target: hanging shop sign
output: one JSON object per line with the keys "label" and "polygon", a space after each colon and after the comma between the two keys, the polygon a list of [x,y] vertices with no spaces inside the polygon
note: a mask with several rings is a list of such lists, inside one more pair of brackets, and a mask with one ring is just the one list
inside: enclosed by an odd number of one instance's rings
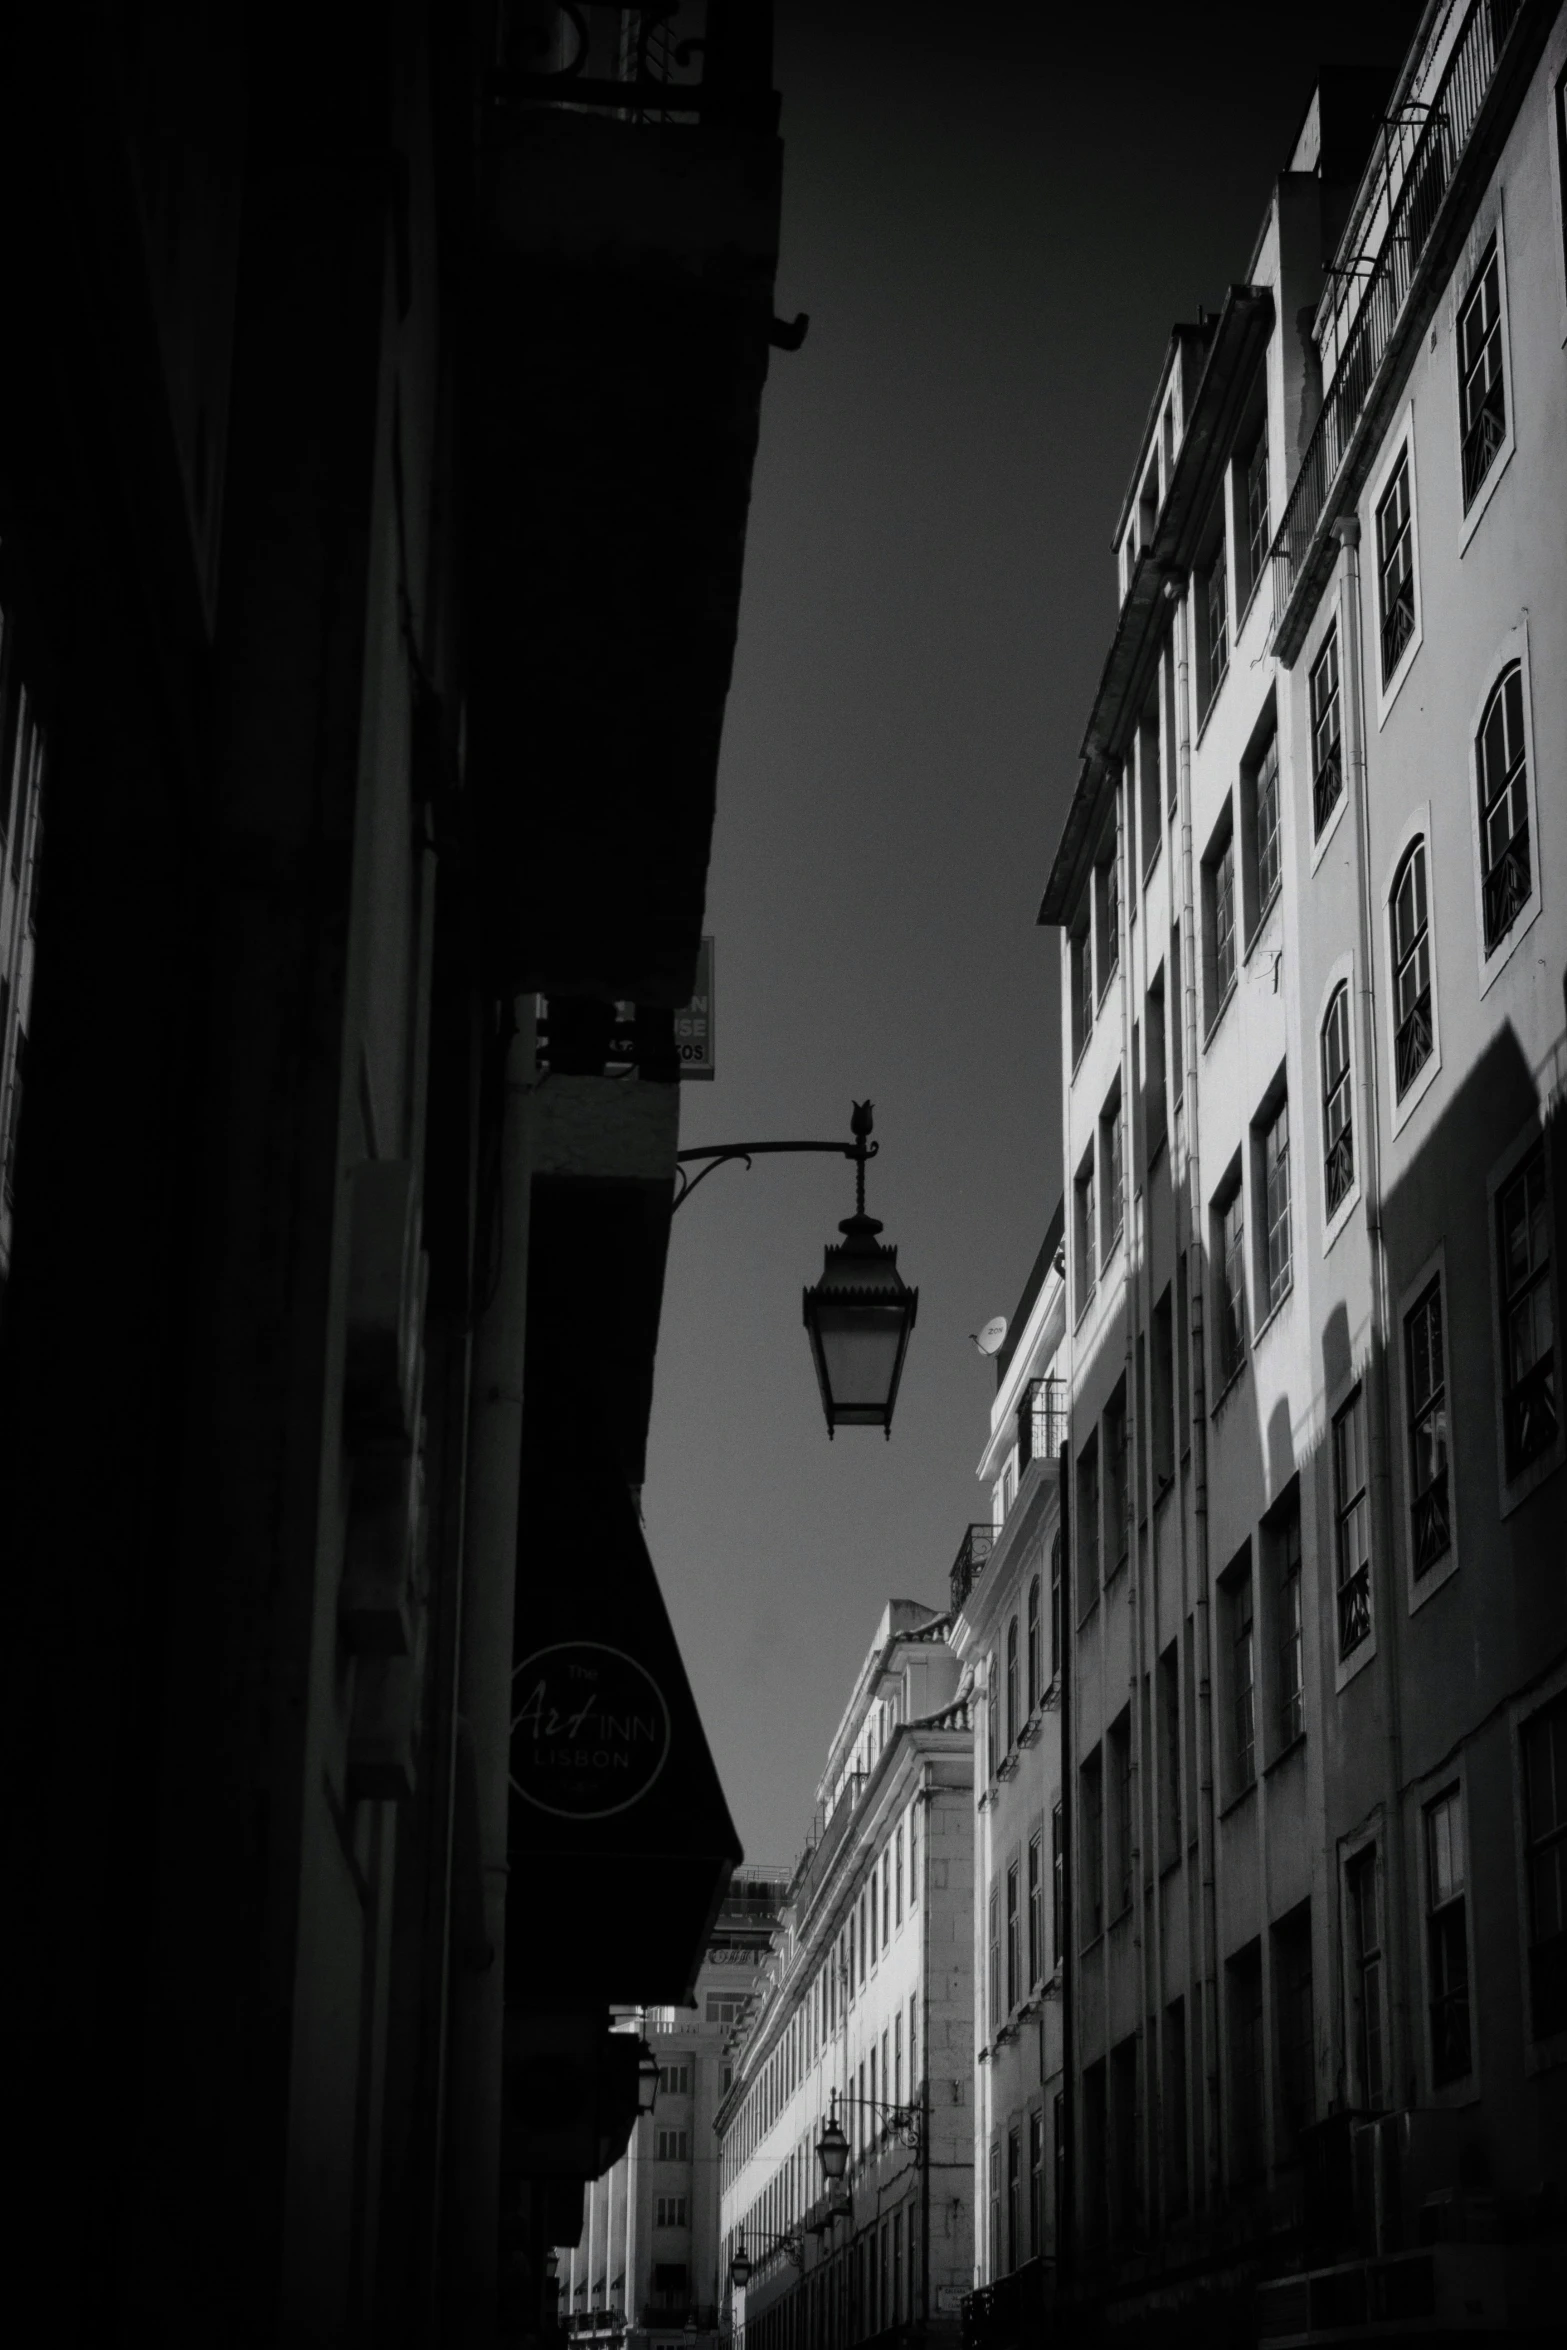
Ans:
{"label": "hanging shop sign", "polygon": [[514,1669],[510,1759],[511,1787],[528,1803],[560,1819],[605,1819],[637,1804],[655,1784],[670,1754],[671,1711],[653,1674],[626,1652],[599,1642],[578,1640],[555,1643],[526,1656]]}

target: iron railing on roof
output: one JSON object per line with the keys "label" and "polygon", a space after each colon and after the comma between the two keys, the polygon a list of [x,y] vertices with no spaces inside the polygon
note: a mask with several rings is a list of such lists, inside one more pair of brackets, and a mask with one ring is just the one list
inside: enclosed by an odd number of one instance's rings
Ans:
{"label": "iron railing on roof", "polygon": [[1344,292],[1334,314],[1335,329],[1357,281],[1364,286],[1352,319],[1343,328],[1337,365],[1271,551],[1274,629],[1277,633],[1306,564],[1334,487],[1372,393],[1445,198],[1524,5],[1524,0],[1472,0],[1437,88],[1407,149],[1402,176],[1376,254],[1357,256],[1337,273]]}
{"label": "iron railing on roof", "polygon": [[990,1556],[996,1540],[996,1530],[992,1525],[975,1522],[967,1528],[950,1574],[951,1605],[954,1612],[962,1607],[972,1587]]}
{"label": "iron railing on roof", "polygon": [[1033,1460],[1054,1460],[1067,1439],[1067,1403],[1065,1382],[1056,1374],[1034,1377],[1027,1384],[1018,1408],[1019,1474]]}

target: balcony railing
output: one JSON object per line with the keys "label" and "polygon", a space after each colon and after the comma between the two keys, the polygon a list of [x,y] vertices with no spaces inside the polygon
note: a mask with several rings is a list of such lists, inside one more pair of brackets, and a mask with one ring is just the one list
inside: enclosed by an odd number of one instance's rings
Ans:
{"label": "balcony railing", "polygon": [[989,1524],[972,1523],[966,1531],[950,1574],[951,1605],[954,1612],[961,1609],[990,1556],[996,1540],[996,1530]]}
{"label": "balcony railing", "polygon": [[1019,1472],[1033,1460],[1054,1460],[1067,1439],[1067,1403],[1064,1381],[1054,1374],[1033,1378],[1028,1382],[1018,1409]]}
{"label": "balcony railing", "polygon": [[[1298,583],[1305,572],[1339,474],[1372,396],[1445,199],[1495,77],[1499,62],[1524,11],[1524,0],[1473,0],[1418,129],[1407,119],[1389,134],[1407,142],[1405,168],[1375,258],[1356,256],[1339,273],[1339,314],[1348,309],[1357,278],[1364,288],[1352,319],[1347,323],[1336,369],[1271,552],[1275,636],[1280,631]],[[1365,260],[1370,260],[1369,276],[1359,277]]]}

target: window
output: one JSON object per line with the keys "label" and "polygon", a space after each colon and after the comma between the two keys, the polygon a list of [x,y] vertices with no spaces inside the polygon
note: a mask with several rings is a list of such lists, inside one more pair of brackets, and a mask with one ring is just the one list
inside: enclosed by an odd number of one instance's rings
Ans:
{"label": "window", "polygon": [[1145,874],[1150,871],[1160,852],[1163,830],[1163,798],[1158,690],[1156,684],[1139,723],[1137,738],[1137,761],[1142,862]]}
{"label": "window", "polygon": [[683,2129],[660,2128],[656,2133],[655,2159],[662,2161],[669,2160],[686,2161],[689,2156],[688,2132]]}
{"label": "window", "polygon": [[1130,1709],[1126,1708],[1112,1725],[1108,1733],[1111,1821],[1108,1892],[1111,1918],[1117,1918],[1130,1909],[1133,1889],[1133,1768]]}
{"label": "window", "polygon": [[1059,1528],[1052,1538],[1050,1566],[1051,1673],[1053,1678],[1060,1673],[1064,1636],[1062,1558],[1062,1544]]}
{"label": "window", "polygon": [[1117,1573],[1129,1556],[1129,1514],[1127,1480],[1129,1450],[1124,1380],[1119,1383],[1106,1408],[1103,1421],[1106,1567],[1107,1579]]}
{"label": "window", "polygon": [[989,1896],[989,2036],[993,2041],[1002,2019],[1002,1998],[1000,1900],[1000,1888],[993,1886]]}
{"label": "window", "polygon": [[1345,1662],[1371,1634],[1370,1572],[1370,1510],[1368,1490],[1367,1435],[1364,1389],[1358,1387],[1334,1420],[1332,1440],[1339,1657]]}
{"label": "window", "polygon": [[1273,1976],[1278,2066],[1276,2103],[1280,2158],[1287,2163],[1300,2157],[1304,2132],[1315,2118],[1312,1957],[1309,1905],[1304,1905],[1273,1929]]}
{"label": "window", "polygon": [[1531,2024],[1535,2038],[1544,2038],[1567,2029],[1567,1695],[1560,1696],[1525,1724],[1521,1736],[1525,1807]]}
{"label": "window", "polygon": [[1144,1115],[1146,1163],[1152,1166],[1167,1138],[1166,1040],[1166,1006],[1164,969],[1162,965],[1149,987],[1146,1000],[1145,1037],[1146,1041]]}
{"label": "window", "polygon": [[1427,1987],[1433,2086],[1440,2088],[1467,2077],[1472,2067],[1462,1808],[1461,1790],[1453,1785],[1425,1808]]}
{"label": "window", "polygon": [[1052,1806],[1051,1829],[1052,1873],[1052,1967],[1058,1967],[1064,1959],[1066,1942],[1066,1894],[1062,1804],[1058,1801]]}
{"label": "window", "polygon": [[1167,1867],[1179,1859],[1181,1848],[1181,1764],[1178,1642],[1173,1639],[1158,1659],[1157,1698],[1159,1733],[1160,1860]]}
{"label": "window", "polygon": [[[0,755],[0,788],[0,1283],[5,1279],[11,1255],[17,1145],[27,1076],[28,1037],[36,955],[36,905],[40,855],[45,739],[29,689],[17,676],[14,656],[0,673]],[[7,636],[7,615],[0,610],[0,645]]]}
{"label": "window", "polygon": [[1184,1029],[1185,1007],[1182,989],[1182,956],[1180,924],[1178,920],[1171,924],[1169,961],[1170,999],[1169,1041],[1171,1072],[1171,1090],[1177,1124],[1178,1136],[1184,1096]]}
{"label": "window", "polygon": [[1077,1176],[1075,1187],[1075,1212],[1078,1283],[1078,1311],[1083,1311],[1092,1299],[1096,1284],[1097,1246],[1094,1160],[1091,1150]]}
{"label": "window", "polygon": [[1099,1575],[1099,1477],[1097,1434],[1089,1437],[1078,1459],[1076,1538],[1078,1569],[1077,1601],[1079,1617],[1084,1615],[1097,1598]]}
{"label": "window", "polygon": [[1433,1050],[1431,977],[1425,841],[1418,838],[1406,853],[1394,883],[1391,906],[1395,1033],[1395,1074],[1398,1097],[1402,1098]]}
{"label": "window", "polygon": [[1101,1262],[1106,1263],[1120,1240],[1123,1220],[1123,1119],[1121,1095],[1118,1085],[1100,1120],[1100,1153],[1103,1178],[1103,1226]]}
{"label": "window", "polygon": [[1043,1669],[1040,1577],[1036,1573],[1030,1581],[1027,1600],[1027,1701],[1030,1716],[1038,1708],[1043,1692]]}
{"label": "window", "polygon": [[1080,1767],[1080,1922],[1085,1947],[1103,1931],[1103,1778],[1101,1750],[1097,1745]]}
{"label": "window", "polygon": [[1227,550],[1221,504],[1217,540],[1206,563],[1199,568],[1196,579],[1199,644],[1199,695],[1201,719],[1205,718],[1226,674],[1229,656],[1228,615]]}
{"label": "window", "polygon": [[1210,956],[1210,975],[1208,1024],[1211,1030],[1224,1006],[1235,979],[1236,968],[1234,839],[1231,831],[1212,855],[1205,872]]}
{"label": "window", "polygon": [[1280,1752],[1304,1733],[1304,1685],[1301,1524],[1298,1495],[1274,1533],[1276,1582],[1275,1613],[1277,1644],[1277,1730]]}
{"label": "window", "polygon": [[895,1865],[894,1882],[894,1916],[896,1924],[901,1925],[904,1912],[904,1825],[900,1822],[896,1831],[894,1842]]}
{"label": "window", "polygon": [[1156,1501],[1173,1482],[1175,1470],[1175,1399],[1173,1305],[1171,1289],[1168,1283],[1153,1308],[1150,1355],[1151,1365],[1151,1428],[1153,1480]]}
{"label": "window", "polygon": [[893,2073],[891,2093],[893,2105],[901,2106],[903,2102],[903,2020],[901,2009],[893,2020]]}
{"label": "window", "polygon": [[1029,2117],[1029,2252],[1032,2257],[1042,2256],[1044,2249],[1044,2134],[1042,2113],[1036,2108]]}
{"label": "window", "polygon": [[1042,1859],[1042,1835],[1037,1831],[1030,1838],[1028,1848],[1028,1980],[1031,1990],[1041,1981],[1044,1969],[1044,1937]]}
{"label": "window", "polygon": [[[909,1841],[909,1908],[911,1912],[916,1907],[919,1895],[918,1844],[918,1797],[910,1805],[908,1817]],[[912,2045],[911,2041],[911,2065],[912,2061]]]}
{"label": "window", "polygon": [[1007,1637],[1006,1684],[1006,1742],[1009,1754],[1016,1746],[1019,1723],[1019,1632],[1018,1621],[1015,1615],[1010,1620]]}
{"label": "window", "polygon": [[1281,864],[1280,794],[1277,733],[1272,734],[1254,769],[1247,772],[1247,787],[1254,840],[1255,925],[1261,923],[1279,887]]}
{"label": "window", "polygon": [[1238,1171],[1214,1210],[1216,1271],[1218,1285],[1216,1341],[1218,1354],[1219,1392],[1223,1392],[1238,1373],[1244,1360],[1247,1336],[1244,1248],[1244,1201]]}
{"label": "window", "polygon": [[1140,2172],[1137,2117],[1137,2041],[1130,2035],[1113,2049],[1111,2057],[1113,2156],[1115,2179],[1115,2226],[1123,2236],[1135,2235],[1140,2221]]}
{"label": "window", "polygon": [[1281,1101],[1262,1130],[1260,1138],[1261,1203],[1263,1214],[1262,1272],[1269,1315],[1282,1303],[1291,1286],[1291,1260],[1288,1099]]}
{"label": "window", "polygon": [[661,2262],[654,2265],[652,2282],[654,2294],[684,2304],[689,2288],[688,2269],[686,2264]]}
{"label": "window", "polygon": [[1348,982],[1341,982],[1332,995],[1321,1031],[1322,1090],[1325,1145],[1325,1189],[1327,1216],[1330,1221],[1350,1192],[1354,1179],[1354,1159],[1350,1046],[1350,1003]]}
{"label": "window", "polygon": [[[894,2213],[892,2220],[892,2285],[894,2304],[887,2312],[890,2323],[897,2323],[904,2317],[906,2306],[903,2299],[904,2251],[903,2244],[904,2220],[901,2209]],[[818,2339],[819,2335],[809,2334],[806,2339]]]}
{"label": "window", "polygon": [[892,1858],[890,1848],[883,1851],[881,1870],[882,1896],[882,1944],[884,1951],[890,1938],[892,1901]]}
{"label": "window", "polygon": [[1108,849],[1095,871],[1095,909],[1097,940],[1097,993],[1102,1000],[1119,962],[1119,873],[1115,830],[1112,824]]}
{"label": "window", "polygon": [[1558,1430],[1548,1212],[1543,1144],[1537,1143],[1497,1196],[1503,1368],[1503,1414],[1507,1477],[1515,1478],[1550,1446]]}
{"label": "window", "polygon": [[1176,1998],[1165,2011],[1163,2019],[1164,2060],[1163,2079],[1165,2133],[1165,2198],[1167,2218],[1177,2219],[1186,2215],[1188,2193],[1187,2122],[1187,2057],[1184,1998]]}
{"label": "window", "polygon": [[[683,2063],[660,2067],[659,2088],[661,2095],[688,2095],[690,2091],[690,2063]],[[745,2005],[744,1996],[738,1996],[730,2000],[726,1999],[722,2004],[733,2008],[733,2015],[715,2019],[711,2013],[713,2002],[710,1996],[708,2020],[731,2022],[737,2019]]]}
{"label": "window", "polygon": [[1269,452],[1266,416],[1244,465],[1245,577],[1244,595],[1249,599],[1262,575],[1270,542],[1269,485]]}
{"label": "window", "polygon": [[1370,2108],[1380,2107],[1384,2099],[1380,1910],[1376,1851],[1374,1845],[1355,1857],[1346,1872],[1353,2039],[1361,2102]]}
{"label": "window", "polygon": [[1090,935],[1086,919],[1069,936],[1071,1026],[1073,1063],[1080,1056],[1091,1032],[1093,1011],[1093,996],[1090,978]]}
{"label": "window", "polygon": [[1441,1282],[1435,1276],[1405,1318],[1405,1362],[1410,1444],[1411,1504],[1411,1541],[1415,1577],[1421,1578],[1449,1551],[1451,1543],[1448,1450]]}
{"label": "window", "polygon": [[1021,1930],[1020,1873],[1019,1864],[1015,1861],[1008,1866],[1006,1881],[1006,1980],[1007,2010],[1009,2014],[1016,2009],[1022,1994],[1021,1971]]}
{"label": "window", "polygon": [[1002,2236],[1001,2177],[1002,2150],[999,2141],[992,2143],[989,2156],[990,2212],[990,2273],[993,2280],[1003,2272]]}
{"label": "window", "polygon": [[687,2224],[687,2196],[660,2196],[655,2199],[655,2212],[654,2223],[656,2228],[684,2228]]}
{"label": "window", "polygon": [[1342,792],[1342,763],[1338,650],[1336,625],[1330,628],[1310,673],[1309,687],[1312,757],[1314,834],[1320,837]]}
{"label": "window", "polygon": [[1415,633],[1415,595],[1409,450],[1403,449],[1376,510],[1377,552],[1382,684],[1388,685]]}
{"label": "window", "polygon": [[1457,334],[1460,442],[1464,506],[1469,509],[1506,439],[1506,398],[1503,373],[1499,258],[1494,234],[1482,259],[1475,280],[1459,314]]}
{"label": "window", "polygon": [[1227,1589],[1229,1624],[1232,1794],[1238,1794],[1253,1784],[1256,1774],[1255,1657],[1255,1623],[1253,1578],[1249,1564],[1234,1574]]}
{"label": "window", "polygon": [[1263,1992],[1260,1942],[1254,1941],[1227,1962],[1229,2001],[1231,2080],[1231,2184],[1247,2184],[1259,2178],[1263,2169],[1264,2144],[1263,2063]]}
{"label": "window", "polygon": [[1020,2266],[1023,2255],[1021,2198],[1022,2194],[1022,2155],[1020,2133],[1015,2127],[1009,2132],[1007,2154],[1007,2194],[1008,2210],[1007,2241],[1010,2267]]}
{"label": "window", "polygon": [[1521,664],[1514,662],[1508,666],[1490,693],[1476,743],[1479,801],[1483,929],[1485,952],[1488,957],[1502,944],[1531,896],[1532,876],[1522,678]]}

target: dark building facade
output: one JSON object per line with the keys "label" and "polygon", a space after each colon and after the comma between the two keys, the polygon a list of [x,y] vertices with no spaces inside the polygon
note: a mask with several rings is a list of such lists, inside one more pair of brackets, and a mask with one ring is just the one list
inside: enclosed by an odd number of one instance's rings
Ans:
{"label": "dark building facade", "polygon": [[[638,1506],[679,1126],[673,1013],[691,997],[762,388],[772,345],[780,158],[766,7],[340,6],[262,12],[166,3],[10,13],[0,37],[0,146],[12,328],[0,380],[0,673],[6,878],[0,904],[0,1545],[11,1590],[11,2088],[22,2162],[18,2279],[60,2340],[492,2343],[542,2337],[546,2253],[580,2226],[581,2190],[622,2148],[637,2113],[636,2039],[608,2030],[610,2007],[686,2000],[737,1848],[641,1534]],[[584,1951],[553,1893],[585,1870],[615,1885],[619,1918]]]}

